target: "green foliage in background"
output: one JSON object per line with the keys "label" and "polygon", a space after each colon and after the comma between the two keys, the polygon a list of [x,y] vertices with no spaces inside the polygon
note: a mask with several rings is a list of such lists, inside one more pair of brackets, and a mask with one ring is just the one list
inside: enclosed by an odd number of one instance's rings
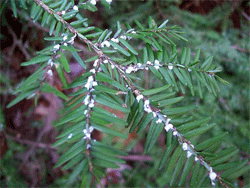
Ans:
{"label": "green foliage in background", "polygon": [[[15,17],[27,15],[43,27],[48,29],[48,36],[44,38],[46,46],[31,59],[21,64],[21,66],[37,65],[37,70],[11,93],[17,96],[7,107],[11,107],[26,98],[33,98],[36,104],[42,93],[52,93],[64,101],[60,119],[53,124],[60,133],[52,147],[57,147],[61,156],[54,168],[61,167],[66,173],[51,186],[95,187],[98,183],[102,187],[101,179],[105,177],[109,168],[119,168],[125,163],[124,156],[128,155],[139,141],[144,139],[144,154],[150,155],[153,159],[143,165],[139,162],[135,162],[132,169],[121,170],[125,181],[120,181],[118,187],[209,187],[213,186],[220,187],[239,187],[239,176],[249,185],[249,160],[245,156],[249,156],[249,46],[249,34],[244,23],[242,31],[231,28],[228,16],[231,12],[229,2],[215,9],[205,16],[190,13],[179,9],[175,5],[177,1],[169,2],[159,1],[157,6],[152,9],[154,1],[141,2],[115,1],[110,5],[107,0],[102,0],[95,5],[94,1],[81,0],[75,5],[73,0],[22,0],[18,1],[10,0],[6,5],[11,7]],[[86,71],[69,84],[64,76],[72,71],[69,63],[73,57]],[[54,76],[57,71],[64,89],[74,91],[67,95],[48,83],[49,78]],[[8,168],[11,152],[1,161],[1,175],[9,176]],[[79,54],[80,50],[73,45],[76,40],[83,45],[94,55],[88,55],[83,59]],[[107,28],[95,26],[89,12],[99,13],[104,18],[100,25],[106,25]],[[122,146],[129,133],[137,132],[137,137],[126,147]],[[91,139],[94,129],[102,133],[102,140]],[[105,106],[122,113],[124,117],[120,118],[104,108]],[[214,29],[218,23],[222,23],[222,33],[217,33]],[[164,147],[159,145],[157,139],[162,136],[166,141]],[[160,11],[164,19],[158,20]],[[145,72],[150,76],[145,81]],[[12,186],[12,181],[8,181],[8,186]],[[226,11],[223,15],[217,12]],[[118,139],[117,143],[112,141]]]}

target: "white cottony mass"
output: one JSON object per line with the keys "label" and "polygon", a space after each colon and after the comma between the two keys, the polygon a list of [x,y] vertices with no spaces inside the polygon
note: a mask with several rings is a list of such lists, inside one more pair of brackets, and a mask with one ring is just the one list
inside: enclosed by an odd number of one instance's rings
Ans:
{"label": "white cottony mass", "polygon": [[110,42],[109,41],[105,41],[101,43],[101,47],[108,46],[106,47],[110,47]]}
{"label": "white cottony mass", "polygon": [[168,121],[165,125],[165,127],[164,127],[166,131],[167,132],[174,127],[173,126],[173,125],[168,123]]}
{"label": "white cottony mass", "polygon": [[126,70],[126,73],[129,74],[134,70],[133,66],[129,66]]}
{"label": "white cottony mass", "polygon": [[159,68],[161,65],[159,61],[157,60],[155,60],[154,65],[155,68],[158,69],[159,69]]}
{"label": "white cottony mass", "polygon": [[84,104],[87,105],[89,104],[89,100],[90,96],[88,95],[87,95],[84,100]]}
{"label": "white cottony mass", "polygon": [[57,43],[53,48],[53,49],[58,50],[60,47],[59,43],[58,45]]}
{"label": "white cottony mass", "polygon": [[151,107],[150,109],[150,104],[149,100],[146,100],[144,103],[144,111],[148,112],[148,113],[152,112]]}
{"label": "white cottony mass", "polygon": [[93,85],[93,80],[94,80],[93,76],[89,76],[88,79],[87,83],[85,85],[85,89],[86,87],[89,91],[90,87],[91,89]]}
{"label": "white cottony mass", "polygon": [[158,124],[162,123],[162,119],[159,118],[156,122]]}
{"label": "white cottony mass", "polygon": [[182,147],[184,151],[185,150],[188,150],[188,146],[187,143],[183,143]]}
{"label": "white cottony mass", "polygon": [[64,35],[63,40],[64,41],[66,41],[68,37],[66,36],[68,35]]}
{"label": "white cottony mass", "polygon": [[96,5],[96,0],[90,0],[89,2],[94,5]]}
{"label": "white cottony mass", "polygon": [[47,71],[47,73],[49,76],[53,76],[53,73],[51,69]]}
{"label": "white cottony mass", "polygon": [[75,5],[74,4],[73,10],[78,11],[78,7]]}
{"label": "white cottony mass", "polygon": [[173,69],[173,65],[169,65],[168,67],[170,71],[171,70]]}
{"label": "white cottony mass", "polygon": [[138,95],[136,98],[138,102],[142,99],[143,99],[143,95]]}
{"label": "white cottony mass", "polygon": [[106,64],[110,61],[107,60],[104,60],[103,63]]}
{"label": "white cottony mass", "polygon": [[116,43],[119,43],[119,40],[116,38],[113,38],[110,40]]}
{"label": "white cottony mass", "polygon": [[211,181],[212,186],[215,186],[215,182],[214,182],[217,176],[218,175],[214,172],[213,171],[212,167],[210,167],[210,170],[209,177]]}
{"label": "white cottony mass", "polygon": [[216,179],[217,175],[215,172],[211,171],[209,174],[210,179],[213,181]]}

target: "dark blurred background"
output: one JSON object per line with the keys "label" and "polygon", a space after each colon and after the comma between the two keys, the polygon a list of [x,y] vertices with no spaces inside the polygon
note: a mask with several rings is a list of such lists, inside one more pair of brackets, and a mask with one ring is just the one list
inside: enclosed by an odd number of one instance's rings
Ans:
{"label": "dark blurred background", "polygon": [[[230,84],[220,84],[221,92],[217,97],[205,91],[202,100],[198,96],[192,97],[188,92],[184,95],[189,96],[185,103],[196,103],[200,105],[196,115],[212,116],[212,121],[219,125],[210,133],[203,138],[208,138],[221,132],[228,131],[229,135],[226,142],[230,146],[237,146],[240,150],[239,155],[234,159],[250,159],[249,143],[250,137],[249,126],[250,66],[249,60],[250,48],[250,2],[242,0],[168,0],[121,1],[113,0],[110,10],[97,3],[98,11],[93,13],[86,11],[82,14],[89,18],[89,25],[115,30],[117,21],[126,22],[133,26],[136,19],[145,24],[150,15],[160,24],[168,18],[170,25],[177,25],[183,27],[184,35],[190,42],[176,41],[179,52],[184,47],[189,47],[194,52],[200,47],[202,60],[209,56],[214,56],[213,62],[221,67],[223,71],[217,74]],[[33,22],[25,11],[18,9],[18,18],[14,18],[9,1],[1,0],[1,21],[0,92],[1,100],[0,117],[0,146],[1,152],[0,187],[57,187],[63,185],[63,179],[67,177],[68,172],[63,171],[59,168],[53,168],[59,156],[56,149],[50,146],[55,140],[57,133],[51,123],[58,118],[58,112],[63,102],[51,94],[42,94],[35,107],[33,99],[25,99],[9,109],[5,106],[16,97],[11,94],[21,82],[36,70],[36,65],[25,67],[20,66],[21,62],[27,61],[35,56],[35,52],[44,48],[48,45],[43,38],[48,36],[48,29],[41,27],[38,22]],[[125,172],[110,171],[106,176],[110,186],[132,186],[141,185],[137,182],[145,181],[150,185],[158,186],[152,183],[153,178],[144,179],[145,174],[141,160],[128,164],[136,169],[133,176]],[[143,138],[136,138],[136,135],[130,135],[124,146],[131,145],[127,150],[136,153],[141,153],[143,146]],[[72,59],[70,63],[72,72],[65,77],[69,82],[85,71]],[[91,54],[86,47],[76,40],[75,46],[82,50],[81,55],[83,59]],[[239,177],[238,187],[249,186],[249,175]],[[62,86],[57,74],[50,82],[62,92]],[[145,87],[150,87],[156,84],[150,74],[145,77]],[[159,139],[159,147],[154,150],[159,152],[164,146],[164,139]],[[102,136],[95,133],[97,138]]]}

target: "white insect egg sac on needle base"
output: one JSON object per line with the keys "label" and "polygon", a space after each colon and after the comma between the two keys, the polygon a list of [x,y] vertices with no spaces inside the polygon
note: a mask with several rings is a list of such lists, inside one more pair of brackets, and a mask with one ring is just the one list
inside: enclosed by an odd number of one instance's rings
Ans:
{"label": "white insect egg sac on needle base", "polygon": [[173,129],[173,125],[167,122],[165,125],[165,127],[164,127],[167,133],[170,129]]}
{"label": "white insect egg sac on needle base", "polygon": [[88,110],[85,110],[84,112],[85,116],[88,112]]}
{"label": "white insect egg sac on needle base", "polygon": [[91,100],[88,106],[90,107],[88,108],[93,108],[94,106],[94,100],[92,98]]}
{"label": "white insect egg sac on needle base", "polygon": [[59,43],[58,45],[57,43],[53,48],[54,50],[58,50],[60,47]]}
{"label": "white insect egg sac on needle base", "polygon": [[88,143],[86,149],[90,149],[91,147],[90,143],[89,145]]}
{"label": "white insect egg sac on needle base", "polygon": [[162,123],[162,119],[159,118],[156,122],[158,124]]}
{"label": "white insect egg sac on needle base", "polygon": [[74,4],[73,10],[78,11],[78,7],[75,5]]}
{"label": "white insect egg sac on needle base", "polygon": [[92,72],[94,75],[96,71],[95,69],[91,69],[90,72]]}
{"label": "white insect egg sac on needle base", "polygon": [[171,70],[173,69],[173,65],[172,64],[168,66],[168,69]]}
{"label": "white insect egg sac on needle base", "polygon": [[143,99],[143,94],[142,96],[141,94],[136,97],[136,98],[138,102],[142,99]]}
{"label": "white insect egg sac on needle base", "polygon": [[84,87],[88,90],[92,87],[93,81],[94,80],[93,76],[89,76],[87,82]]}
{"label": "white insect egg sac on needle base", "polygon": [[101,43],[101,47],[103,48],[105,46],[110,47],[110,42],[109,41],[105,41]]}
{"label": "white insect egg sac on needle base", "polygon": [[179,133],[176,131],[174,131],[173,134],[175,136]]}
{"label": "white insect egg sac on needle base", "polygon": [[75,39],[75,36],[71,37],[71,38],[68,42],[68,43],[73,44]]}
{"label": "white insect egg sac on needle base", "polygon": [[92,84],[93,87],[98,85],[99,84],[95,81],[93,81]]}
{"label": "white insect egg sac on needle base", "polygon": [[81,132],[83,132],[85,136],[84,135],[83,139],[91,139],[91,135],[89,130],[88,132],[87,129],[83,129],[83,131]]}
{"label": "white insect egg sac on needle base", "polygon": [[48,61],[48,65],[52,66],[51,67],[55,64],[52,59],[49,59]]}
{"label": "white insect egg sac on needle base", "polygon": [[105,64],[107,64],[109,62],[106,58],[103,62]]}
{"label": "white insect egg sac on needle base", "polygon": [[68,37],[67,36],[66,34],[63,38],[63,41],[66,41]]}
{"label": "white insect egg sac on needle base", "polygon": [[129,74],[134,70],[133,66],[129,66],[126,70],[126,73]]}
{"label": "white insect egg sac on needle base", "polygon": [[89,127],[89,132],[91,133],[94,129],[94,127],[92,126]]}
{"label": "white insect egg sac on needle base", "polygon": [[144,111],[149,113],[152,112],[151,107],[150,109],[150,104],[149,100],[146,100],[144,103]]}
{"label": "white insect egg sac on needle base", "polygon": [[195,157],[195,161],[198,161],[199,159],[196,155]]}
{"label": "white insect egg sac on needle base", "polygon": [[119,43],[119,40],[116,38],[113,38],[110,40],[116,43]]}
{"label": "white insect egg sac on needle base", "polygon": [[96,5],[96,0],[90,0],[89,2],[94,5]]}
{"label": "white insect egg sac on needle base", "polygon": [[98,60],[99,62],[98,58],[97,60],[95,60],[93,65],[95,68],[98,64]]}
{"label": "white insect egg sac on needle base", "polygon": [[212,167],[210,167],[210,170],[209,177],[211,181],[212,186],[215,186],[215,182],[214,182],[217,176],[218,175],[214,172],[213,171]]}
{"label": "white insect egg sac on needle base", "polygon": [[183,143],[182,147],[184,151],[185,150],[188,150],[188,146],[187,143]]}
{"label": "white insect egg sac on needle base", "polygon": [[120,38],[126,40],[127,38],[128,37],[123,35],[121,36],[120,37]]}
{"label": "white insect egg sac on needle base", "polygon": [[84,104],[87,105],[89,104],[89,100],[90,96],[88,94],[84,99]]}
{"label": "white insect egg sac on needle base", "polygon": [[217,174],[212,171],[209,173],[210,180],[211,179],[213,181],[216,179],[217,175]]}
{"label": "white insect egg sac on needle base", "polygon": [[158,69],[159,69],[159,68],[161,65],[159,61],[157,60],[155,60],[154,65],[155,68]]}
{"label": "white insect egg sac on needle base", "polygon": [[47,73],[49,76],[53,76],[53,74],[52,70],[48,70]]}

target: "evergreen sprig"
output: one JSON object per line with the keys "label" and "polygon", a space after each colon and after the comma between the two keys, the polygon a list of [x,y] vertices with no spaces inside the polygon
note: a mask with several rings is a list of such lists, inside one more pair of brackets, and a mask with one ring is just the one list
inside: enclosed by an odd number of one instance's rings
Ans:
{"label": "evergreen sprig", "polygon": [[[184,47],[179,57],[174,39],[188,40],[181,36],[181,29],[177,26],[167,27],[168,20],[164,21],[159,27],[150,16],[147,29],[138,21],[134,21],[138,28],[133,28],[125,22],[123,28],[118,21],[115,35],[107,29],[103,31],[96,27],[88,26],[88,21],[81,13],[80,9],[92,11],[97,11],[95,0],[88,1],[80,0],[76,6],[73,0],[60,0],[56,1],[46,0],[21,0],[17,3],[11,0],[12,10],[17,17],[17,6],[30,11],[30,17],[35,21],[40,22],[43,27],[49,27],[49,34],[55,36],[44,39],[54,43],[39,52],[37,56],[21,65],[25,66],[37,64],[41,65],[31,76],[18,87],[15,93],[20,93],[7,107],[11,107],[23,99],[35,97],[36,102],[42,92],[52,93],[66,101],[63,115],[53,126],[62,128],[62,133],[58,135],[53,147],[62,147],[64,151],[55,167],[63,166],[62,170],[72,169],[66,185],[70,186],[81,176],[81,186],[90,186],[95,179],[100,186],[105,168],[119,168],[118,163],[125,163],[119,156],[127,154],[125,152],[91,138],[94,129],[109,135],[126,139],[128,134],[121,131],[125,128],[131,133],[135,131],[139,134],[150,124],[144,148],[145,154],[150,152],[163,129],[166,131],[166,149],[159,164],[159,169],[165,169],[164,177],[170,174],[171,178],[165,183],[170,186],[184,186],[188,184],[193,187],[208,186],[207,178],[213,186],[221,184],[227,187],[232,186],[229,181],[238,177],[248,171],[249,167],[245,161],[239,164],[243,169],[229,168],[232,164],[226,162],[239,151],[235,148],[224,149],[217,153],[216,149],[227,133],[208,139],[194,146],[190,140],[210,130],[216,125],[207,118],[197,119],[188,117],[190,111],[197,106],[171,107],[185,98],[174,94],[178,92],[186,93],[187,86],[193,96],[197,90],[202,98],[202,86],[206,87],[208,91],[216,95],[220,89],[216,80],[224,81],[215,74],[221,69],[212,63],[212,57],[207,58],[202,64],[199,58],[200,50],[197,51],[194,59],[191,58],[191,50]],[[136,77],[130,73],[136,73],[140,70],[149,71],[157,78],[168,83],[156,88],[144,89],[136,84]],[[69,52],[86,71],[86,72],[70,83],[66,81],[64,71],[71,72],[65,52]],[[68,96],[47,83],[47,78],[53,76],[56,69],[63,85],[64,89],[79,88]],[[97,55],[83,61],[73,43],[77,39],[89,47],[89,51],[94,51]],[[121,119],[103,108],[104,105],[125,114],[125,118]],[[141,48],[136,48],[131,41],[138,42]],[[105,6],[109,6],[109,1],[101,0]],[[217,172],[225,170],[220,176]],[[192,173],[191,180],[188,174]]]}

